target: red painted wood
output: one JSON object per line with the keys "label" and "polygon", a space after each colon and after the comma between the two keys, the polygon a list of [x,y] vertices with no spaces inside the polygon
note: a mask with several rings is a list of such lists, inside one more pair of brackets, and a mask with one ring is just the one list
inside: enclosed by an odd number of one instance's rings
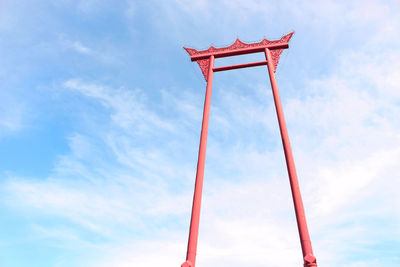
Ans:
{"label": "red painted wood", "polygon": [[210,52],[202,54],[196,55],[191,56],[191,61],[196,61],[202,59],[206,59],[210,57],[212,55],[216,58],[227,57],[241,55],[255,53],[262,52],[266,49],[264,48],[275,49],[285,49],[289,48],[288,43],[276,43],[278,44],[273,44],[265,45],[254,47],[245,48],[233,50],[223,51]]}
{"label": "red painted wood", "polygon": [[190,228],[186,261],[180,266],[185,267],[195,267],[196,254],[197,250],[198,234],[199,229],[200,213],[202,193],[205,162],[207,140],[209,117],[211,97],[213,74],[214,56],[210,56],[209,64],[208,80],[206,89],[206,93],[204,105],[202,127],[200,141],[198,160],[196,177],[193,201],[191,221]]}
{"label": "red painted wood", "polygon": [[246,63],[242,64],[234,65],[219,67],[214,67],[213,70],[215,72],[225,71],[228,70],[244,68],[251,67],[266,65],[267,65],[267,61],[261,61],[259,62]]}
{"label": "red painted wood", "polygon": [[269,40],[265,38],[257,43],[248,43],[242,42],[238,37],[233,44],[227,47],[215,48],[214,46],[210,46],[208,49],[199,51],[192,48],[184,47],[190,56],[192,61],[197,61],[205,79],[207,82],[208,73],[209,59],[212,54],[216,58],[234,56],[253,53],[264,52],[264,48],[268,48],[273,52],[271,52],[275,68],[277,66],[281,54],[284,49],[288,48],[288,43],[295,32],[292,32],[283,36],[278,40]]}
{"label": "red painted wood", "polygon": [[272,57],[268,48],[265,49],[265,54],[268,64],[268,71],[271,84],[276,111],[278,119],[284,152],[285,156],[292,194],[300,239],[305,267],[313,266],[317,266],[315,257],[314,257],[309,234],[306,221],[305,214],[296,171],[288,134],[281,102],[277,85],[274,72],[275,68],[272,62]]}

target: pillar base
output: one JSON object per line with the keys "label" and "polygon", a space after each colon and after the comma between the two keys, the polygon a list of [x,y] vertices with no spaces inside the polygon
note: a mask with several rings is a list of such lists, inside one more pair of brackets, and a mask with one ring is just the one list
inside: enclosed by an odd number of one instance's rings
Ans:
{"label": "pillar base", "polygon": [[180,266],[183,267],[193,267],[192,263],[190,261],[186,261]]}
{"label": "pillar base", "polygon": [[304,267],[317,267],[316,258],[311,254],[309,254],[304,257]]}

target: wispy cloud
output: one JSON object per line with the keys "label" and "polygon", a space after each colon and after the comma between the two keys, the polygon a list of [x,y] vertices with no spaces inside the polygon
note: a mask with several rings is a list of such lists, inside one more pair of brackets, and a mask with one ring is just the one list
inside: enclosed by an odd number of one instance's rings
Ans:
{"label": "wispy cloud", "polygon": [[0,139],[5,136],[17,133],[23,129],[27,125],[30,116],[27,114],[29,109],[27,104],[21,99],[12,96],[3,91],[0,95],[1,98],[0,103]]}
{"label": "wispy cloud", "polygon": [[72,47],[78,52],[84,54],[89,54],[93,53],[93,51],[87,47],[83,45],[78,41],[76,41],[72,43]]}

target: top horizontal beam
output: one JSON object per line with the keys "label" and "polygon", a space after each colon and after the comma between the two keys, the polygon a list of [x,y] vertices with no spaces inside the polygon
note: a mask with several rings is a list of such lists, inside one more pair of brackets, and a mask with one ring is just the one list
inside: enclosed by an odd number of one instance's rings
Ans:
{"label": "top horizontal beam", "polygon": [[251,47],[239,49],[228,51],[218,51],[205,53],[200,55],[196,55],[196,54],[191,56],[191,61],[195,61],[203,59],[206,59],[213,55],[216,58],[235,56],[240,55],[253,53],[264,52],[266,48],[271,49],[269,50],[280,49],[286,49],[289,47],[288,42],[284,43],[280,43],[264,45],[264,46]]}

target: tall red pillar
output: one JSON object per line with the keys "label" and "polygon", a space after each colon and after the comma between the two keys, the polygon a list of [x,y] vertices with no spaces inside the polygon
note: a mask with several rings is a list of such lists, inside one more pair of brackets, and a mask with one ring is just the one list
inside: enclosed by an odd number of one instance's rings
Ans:
{"label": "tall red pillar", "polygon": [[204,172],[207,141],[210,108],[212,87],[213,74],[214,60],[214,56],[210,56],[209,63],[207,83],[205,99],[204,105],[202,126],[199,149],[197,168],[193,202],[191,219],[188,243],[187,253],[186,260],[180,267],[195,267],[197,249],[200,213],[202,193]]}
{"label": "tall red pillar", "polygon": [[265,54],[267,61],[268,71],[272,89],[281,136],[290,183],[292,195],[300,239],[305,267],[317,266],[315,257],[314,257],[309,234],[306,221],[305,214],[296,171],[289,138],[282,107],[274,72],[275,68],[273,64],[273,60],[269,49],[265,47]]}

